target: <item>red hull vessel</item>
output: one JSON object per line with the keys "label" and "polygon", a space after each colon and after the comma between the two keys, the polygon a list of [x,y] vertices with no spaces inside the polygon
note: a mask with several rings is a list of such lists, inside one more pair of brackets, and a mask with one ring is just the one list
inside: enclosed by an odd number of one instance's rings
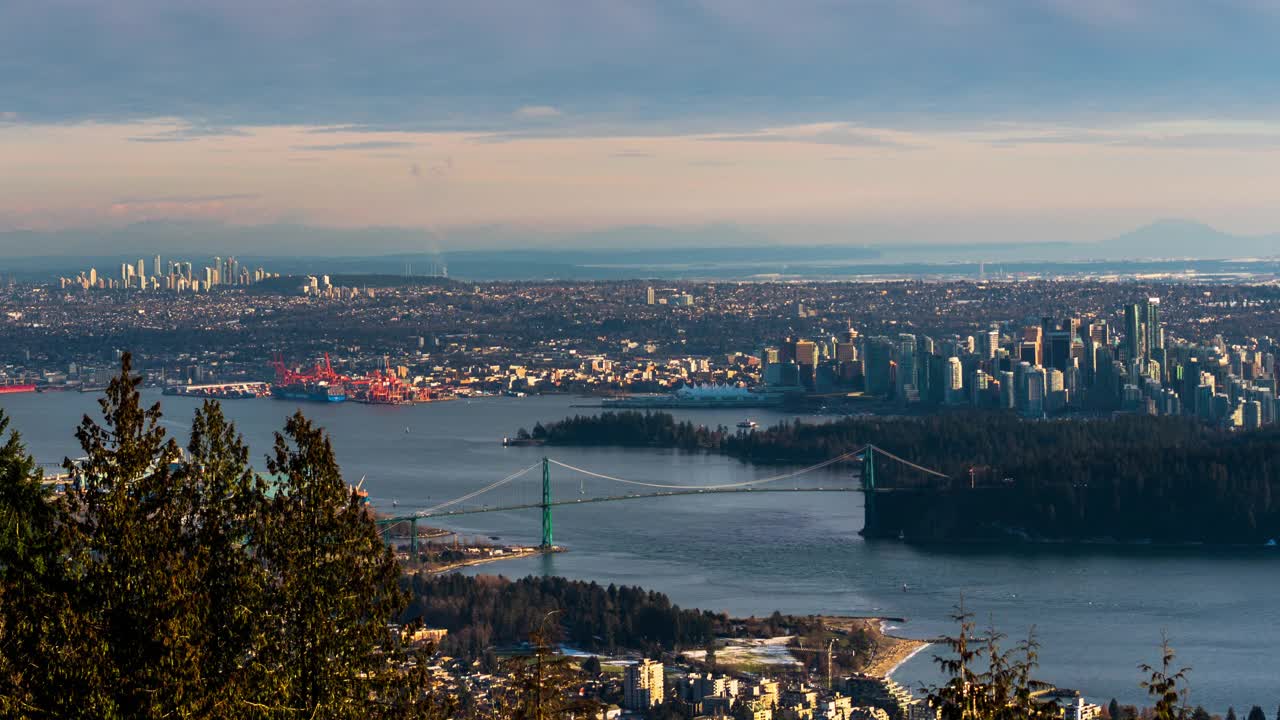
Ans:
{"label": "red hull vessel", "polygon": [[16,384],[12,385],[0,385],[0,394],[4,394],[30,392],[34,392],[37,387],[33,384]]}

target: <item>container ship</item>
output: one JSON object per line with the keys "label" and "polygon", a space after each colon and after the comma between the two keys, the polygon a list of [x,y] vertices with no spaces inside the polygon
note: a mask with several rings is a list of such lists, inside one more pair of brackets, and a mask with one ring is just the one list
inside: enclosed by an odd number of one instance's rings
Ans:
{"label": "container ship", "polygon": [[0,394],[7,394],[33,392],[36,391],[36,384],[0,384]]}
{"label": "container ship", "polygon": [[347,398],[345,391],[339,387],[331,385],[324,381],[309,382],[305,381],[297,381],[287,384],[275,384],[272,389],[272,396],[280,399],[304,401],[325,402],[344,402]]}
{"label": "container ship", "polygon": [[334,403],[347,400],[346,386],[350,379],[333,372],[329,357],[326,352],[322,364],[318,362],[312,369],[297,371],[290,369],[279,355],[272,359],[277,381],[272,385],[271,393],[273,397],[287,400]]}

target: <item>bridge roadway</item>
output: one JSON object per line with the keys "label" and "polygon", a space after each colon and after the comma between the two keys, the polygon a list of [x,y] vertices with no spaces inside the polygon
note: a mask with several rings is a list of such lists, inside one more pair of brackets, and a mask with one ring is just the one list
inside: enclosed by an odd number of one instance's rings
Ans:
{"label": "bridge roadway", "polygon": [[532,509],[540,509],[546,507],[569,506],[596,503],[659,498],[666,497],[722,494],[814,492],[862,492],[862,487],[833,487],[829,488],[747,488],[664,491],[660,492],[555,500],[545,504],[541,501],[512,505],[490,507],[468,508],[457,510],[444,510],[388,519],[393,520],[406,521],[412,518],[422,519]]}

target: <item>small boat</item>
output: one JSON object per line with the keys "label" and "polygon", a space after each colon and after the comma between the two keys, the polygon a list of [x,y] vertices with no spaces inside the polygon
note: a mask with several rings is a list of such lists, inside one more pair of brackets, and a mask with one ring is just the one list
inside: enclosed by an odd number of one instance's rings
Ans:
{"label": "small boat", "polygon": [[407,425],[404,429],[404,433],[407,434],[409,434],[410,433],[410,429]]}
{"label": "small boat", "polygon": [[737,424],[737,427],[741,429],[754,429],[758,427],[758,423],[749,419],[745,419]]}

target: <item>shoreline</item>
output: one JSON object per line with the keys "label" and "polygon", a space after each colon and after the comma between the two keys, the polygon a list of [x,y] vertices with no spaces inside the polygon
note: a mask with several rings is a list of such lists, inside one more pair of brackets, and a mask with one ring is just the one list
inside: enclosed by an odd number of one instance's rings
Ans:
{"label": "shoreline", "polygon": [[904,618],[888,617],[819,616],[822,622],[833,629],[850,630],[857,626],[872,633],[877,639],[877,650],[871,663],[862,670],[864,674],[887,679],[906,662],[933,643],[889,634],[885,629],[888,622],[905,622]]}
{"label": "shoreline", "polygon": [[403,571],[407,574],[439,575],[464,568],[510,560],[522,559],[545,554],[564,552],[564,549],[557,546],[551,550],[535,549],[524,551],[517,551],[502,555],[469,559],[434,568],[425,568]]}
{"label": "shoreline", "polygon": [[904,665],[918,654],[930,647],[933,643],[923,641],[919,641],[920,645],[912,650],[904,657],[900,660],[891,668],[887,672],[884,677],[888,679],[892,679],[894,674]]}

